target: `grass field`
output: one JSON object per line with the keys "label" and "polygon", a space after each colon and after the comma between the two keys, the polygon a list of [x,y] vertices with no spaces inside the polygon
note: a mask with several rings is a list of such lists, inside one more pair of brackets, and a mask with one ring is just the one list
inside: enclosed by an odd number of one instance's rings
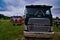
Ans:
{"label": "grass field", "polygon": [[[17,26],[13,26],[11,22],[9,21],[11,20],[0,20],[0,40],[17,40],[19,37],[21,39],[23,36],[23,32],[24,26],[22,25]],[[55,26],[54,27],[54,32],[59,32],[59,33],[54,35],[54,39],[56,40],[60,40],[60,28],[59,28]]]}
{"label": "grass field", "polygon": [[0,40],[14,40],[22,37],[23,35],[23,25],[17,26],[13,26],[10,22],[9,20],[0,20]]}
{"label": "grass field", "polygon": [[54,26],[54,31],[56,32],[60,32],[60,27],[58,27]]}
{"label": "grass field", "polygon": [[54,40],[60,40],[60,27],[57,27],[53,25],[54,31],[55,32],[54,36]]}

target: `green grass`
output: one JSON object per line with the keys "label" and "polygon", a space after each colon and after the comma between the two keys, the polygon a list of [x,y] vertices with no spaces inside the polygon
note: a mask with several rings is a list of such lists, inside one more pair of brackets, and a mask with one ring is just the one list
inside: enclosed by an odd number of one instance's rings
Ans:
{"label": "green grass", "polygon": [[60,27],[56,27],[56,25],[54,26],[53,24],[54,32],[55,32],[54,36],[54,40],[60,40]]}
{"label": "green grass", "polygon": [[[9,21],[11,20],[0,20],[0,40],[15,40],[19,38],[23,37],[23,32],[24,26],[23,25],[17,26],[13,26],[11,22]],[[54,27],[54,31],[56,32],[60,32],[60,28],[55,26]],[[54,40],[56,37],[60,40],[60,34],[58,37],[57,34],[53,35],[55,36]]]}
{"label": "green grass", "polygon": [[53,26],[55,32],[60,32],[60,27]]}
{"label": "green grass", "polygon": [[60,28],[58,27],[54,27],[54,31],[56,32],[60,32]]}
{"label": "green grass", "polygon": [[23,25],[18,26],[14,26],[11,24],[9,20],[0,20],[0,40],[14,40],[20,37],[20,39],[23,35]]}

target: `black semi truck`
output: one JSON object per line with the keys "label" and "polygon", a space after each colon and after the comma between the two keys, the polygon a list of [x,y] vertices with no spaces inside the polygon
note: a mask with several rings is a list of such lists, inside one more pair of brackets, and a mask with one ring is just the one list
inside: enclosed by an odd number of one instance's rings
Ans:
{"label": "black semi truck", "polygon": [[52,17],[51,10],[52,6],[44,5],[26,5],[25,9],[26,7],[25,12],[26,17],[24,22],[25,22],[24,28],[25,26],[24,34],[25,40],[38,40],[42,39],[43,40],[45,38],[47,38],[48,39],[53,37],[54,31],[53,33],[52,21]]}

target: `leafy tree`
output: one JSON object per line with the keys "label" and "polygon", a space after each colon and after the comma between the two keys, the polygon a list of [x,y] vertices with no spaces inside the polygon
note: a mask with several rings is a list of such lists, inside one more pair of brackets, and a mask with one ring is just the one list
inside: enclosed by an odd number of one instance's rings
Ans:
{"label": "leafy tree", "polygon": [[60,19],[58,18],[60,17],[56,17],[56,20]]}
{"label": "leafy tree", "polygon": [[11,18],[2,14],[0,14],[0,19],[9,19]]}

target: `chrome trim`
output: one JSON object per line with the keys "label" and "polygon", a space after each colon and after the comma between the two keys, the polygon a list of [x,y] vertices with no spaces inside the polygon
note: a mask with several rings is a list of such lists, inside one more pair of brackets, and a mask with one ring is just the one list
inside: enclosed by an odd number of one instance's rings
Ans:
{"label": "chrome trim", "polygon": [[30,32],[24,31],[24,33],[28,33],[37,34],[54,34],[54,32]]}

